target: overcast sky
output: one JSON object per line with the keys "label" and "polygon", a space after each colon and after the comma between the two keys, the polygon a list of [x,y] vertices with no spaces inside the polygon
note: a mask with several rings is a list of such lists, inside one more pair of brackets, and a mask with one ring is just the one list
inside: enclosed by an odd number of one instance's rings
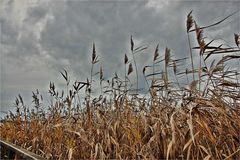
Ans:
{"label": "overcast sky", "polygon": [[[37,88],[45,94],[50,81],[56,82],[60,86],[65,84],[59,72],[65,69],[71,74],[73,82],[75,79],[83,80],[89,77],[90,69],[90,60],[92,44],[95,41],[97,53],[100,61],[99,65],[103,66],[104,74],[106,79],[113,76],[114,72],[123,73],[123,57],[126,52],[130,57],[130,35],[132,35],[136,45],[144,44],[149,45],[149,49],[145,53],[141,54],[137,57],[138,64],[142,66],[149,64],[153,57],[153,51],[159,42],[160,55],[166,47],[170,48],[173,55],[177,58],[188,56],[187,40],[185,23],[187,14],[193,9],[193,17],[201,27],[215,22],[240,9],[240,1],[236,0],[155,0],[148,1],[146,0],[96,0],[0,0],[1,44],[1,87],[0,91],[1,97],[1,110],[4,111],[10,109],[15,98],[20,92],[23,96],[24,100],[31,98],[31,92]],[[240,33],[240,14],[239,12],[218,26],[204,32],[207,37],[216,39],[220,37],[227,41],[229,45],[234,45],[233,33]]]}

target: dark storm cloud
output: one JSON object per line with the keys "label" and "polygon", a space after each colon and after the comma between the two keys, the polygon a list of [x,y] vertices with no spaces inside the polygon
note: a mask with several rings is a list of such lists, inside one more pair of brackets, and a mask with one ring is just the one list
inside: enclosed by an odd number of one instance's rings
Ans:
{"label": "dark storm cloud", "polygon": [[[237,10],[240,10],[240,2],[236,1],[217,2],[209,1],[151,1],[151,4],[147,1],[79,1],[72,0],[64,1],[49,1],[45,0],[29,3],[29,0],[22,0],[20,4],[17,0],[11,1],[2,1],[1,28],[1,104],[6,104],[9,99],[2,95],[9,95],[13,97],[19,93],[33,90],[36,88],[46,88],[49,81],[55,81],[62,85],[63,81],[60,78],[59,71],[65,68],[71,73],[74,78],[83,80],[89,77],[92,42],[96,44],[97,53],[100,58],[99,65],[103,66],[105,78],[110,78],[116,71],[120,74],[124,72],[123,59],[125,52],[131,59],[130,48],[130,35],[132,35],[136,45],[143,44],[149,45],[149,49],[144,53],[137,56],[137,60],[139,65],[139,72],[141,72],[143,66],[151,63],[155,47],[159,43],[160,56],[164,54],[164,48],[169,47],[176,58],[189,56],[188,49],[185,23],[187,14],[193,9],[193,15],[200,26],[211,24],[227,16]],[[240,33],[240,15],[238,13],[220,25],[211,29],[205,30],[204,35],[213,38],[217,38],[222,37],[231,44],[234,44],[233,37],[233,33]],[[141,81],[142,87],[145,83]],[[95,66],[97,71],[99,66]]]}
{"label": "dark storm cloud", "polygon": [[29,9],[27,15],[28,13],[28,18],[24,20],[25,22],[34,24],[35,23],[36,23],[41,19],[45,17],[48,12],[48,8],[45,6],[41,6],[32,8]]}
{"label": "dark storm cloud", "polygon": [[10,44],[10,45],[16,43],[17,41],[17,39],[15,38],[17,35],[16,27],[15,29],[14,26],[8,23],[10,22],[6,21],[6,19],[2,19],[0,20],[1,22],[1,30],[4,31],[5,31],[4,34],[2,32],[1,37],[1,44],[5,45]]}
{"label": "dark storm cloud", "polygon": [[[171,15],[167,14],[163,16],[167,10],[163,8],[160,12],[156,12],[153,8],[146,7],[147,3],[146,1],[136,2],[131,1],[117,2],[102,1],[100,2],[86,2],[71,1],[66,3],[61,2],[57,2],[58,4],[63,3],[63,11],[53,7],[53,11],[55,18],[54,22],[47,26],[42,34],[41,45],[45,50],[51,50],[52,54],[56,59],[63,58],[68,58],[71,64],[75,64],[82,63],[82,70],[88,71],[90,58],[91,52],[91,46],[94,41],[96,44],[98,53],[100,54],[102,63],[105,65],[105,70],[112,73],[117,68],[121,68],[122,64],[123,55],[129,51],[130,45],[129,40],[131,34],[136,42],[141,41],[146,44],[154,43],[155,46],[158,41],[162,47],[168,44],[167,39],[173,33],[177,38],[180,30],[175,24],[179,24],[180,20]],[[152,57],[152,50],[148,50],[148,55],[143,56],[139,56],[139,61],[142,62]]]}

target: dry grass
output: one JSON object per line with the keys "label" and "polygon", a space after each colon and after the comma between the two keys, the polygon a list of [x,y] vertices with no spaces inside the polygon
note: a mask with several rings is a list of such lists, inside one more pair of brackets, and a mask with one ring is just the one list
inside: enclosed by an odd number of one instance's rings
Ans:
{"label": "dry grass", "polygon": [[[101,67],[96,75],[94,67],[99,60],[93,43],[91,75],[90,79],[85,82],[74,82],[71,87],[70,75],[65,71],[61,73],[66,82],[67,94],[56,90],[54,83],[50,83],[49,91],[52,101],[48,110],[42,110],[43,99],[38,91],[32,93],[35,110],[31,111],[26,107],[20,95],[16,98],[16,113],[11,113],[5,118],[0,127],[1,131],[1,138],[19,145],[48,159],[174,159],[240,159],[240,95],[239,70],[227,68],[229,63],[240,58],[236,53],[240,53],[239,46],[240,41],[238,33],[233,35],[237,47],[211,46],[212,41],[206,43],[203,37],[203,30],[219,23],[204,27],[199,27],[190,14],[187,17],[187,32],[189,39],[193,31],[199,46],[193,48],[189,40],[190,57],[197,51],[200,61],[195,63],[191,58],[192,70],[181,71],[181,62],[187,58],[173,59],[167,47],[165,51],[164,59],[160,59],[157,46],[153,56],[153,64],[143,67],[143,73],[149,88],[149,96],[139,96],[138,79],[133,95],[131,81],[128,76],[134,72],[138,75],[135,54],[145,50],[146,46],[135,47],[133,38],[130,39],[131,53],[134,59],[130,60],[126,54],[124,58],[125,75],[122,81],[117,75],[110,81],[104,80],[104,71]],[[101,94],[97,97],[93,97],[92,92],[94,85],[100,85],[94,79],[98,73],[101,87]],[[189,87],[183,87],[179,80],[180,75],[189,81]],[[156,68],[158,64],[163,62],[165,66],[164,71],[157,72]],[[214,59],[215,55],[222,55],[221,60],[209,62],[210,58]],[[80,98],[80,93],[85,93],[85,99]],[[80,99],[85,102],[83,107]],[[191,74],[192,79],[187,76]]]}

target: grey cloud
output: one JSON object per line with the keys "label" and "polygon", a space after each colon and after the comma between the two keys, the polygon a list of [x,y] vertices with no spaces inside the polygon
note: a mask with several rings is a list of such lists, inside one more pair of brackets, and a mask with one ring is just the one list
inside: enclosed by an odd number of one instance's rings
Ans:
{"label": "grey cloud", "polygon": [[[46,27],[42,37],[42,46],[47,50],[56,46],[56,50],[59,49],[62,51],[53,53],[56,58],[61,57],[66,57],[70,58],[72,63],[78,60],[77,57],[90,60],[89,56],[91,52],[91,43],[94,41],[99,49],[99,53],[101,53],[102,59],[111,68],[116,68],[122,64],[122,58],[125,52],[129,52],[129,38],[132,33],[135,39],[143,39],[146,43],[148,40],[155,41],[160,38],[162,34],[166,33],[166,31],[161,32],[162,26],[167,26],[167,18],[162,20],[155,13],[153,9],[145,8],[146,1],[137,3],[129,2],[79,2],[73,1],[75,2],[68,2],[63,13],[55,11],[55,23],[52,24]],[[88,66],[86,62],[84,66]],[[167,38],[167,35],[162,36]],[[71,40],[68,41],[69,36]]]}
{"label": "grey cloud", "polygon": [[10,22],[5,19],[2,19],[0,20],[1,24],[1,44],[6,44],[6,45],[10,44],[11,45],[16,43],[17,41],[16,36],[17,38],[17,32],[15,27],[14,29],[14,27]]}
{"label": "grey cloud", "polygon": [[37,7],[34,7],[29,9],[28,12],[28,18],[24,20],[25,22],[33,24],[39,21],[40,19],[45,17],[48,12],[48,10],[47,6],[41,6]]}

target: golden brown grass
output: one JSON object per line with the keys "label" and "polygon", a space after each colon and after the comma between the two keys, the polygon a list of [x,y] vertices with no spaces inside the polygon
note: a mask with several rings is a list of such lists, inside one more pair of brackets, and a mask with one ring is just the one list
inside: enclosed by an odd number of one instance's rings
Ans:
{"label": "golden brown grass", "polygon": [[[173,159],[240,159],[240,96],[239,71],[228,68],[227,63],[240,58],[236,53],[240,52],[238,47],[240,42],[238,33],[233,36],[237,47],[211,46],[212,41],[206,43],[203,37],[203,29],[217,24],[199,28],[189,12],[187,19],[187,30],[191,58],[195,50],[199,51],[199,65],[191,59],[192,70],[187,70],[179,73],[181,62],[187,58],[173,59],[167,47],[165,51],[164,59],[160,59],[157,46],[154,53],[152,65],[143,67],[143,74],[149,87],[149,96],[139,96],[137,64],[134,54],[146,50],[146,46],[135,47],[132,36],[130,40],[133,59],[129,60],[126,54],[124,58],[125,76],[122,81],[117,75],[110,81],[104,80],[104,73],[102,67],[98,73],[101,87],[101,95],[94,98],[92,94],[93,84],[97,85],[95,81],[94,65],[98,62],[94,43],[92,54],[92,63],[90,79],[85,82],[74,82],[72,86],[67,71],[61,73],[66,82],[67,94],[56,90],[54,83],[50,83],[49,91],[52,101],[48,110],[42,110],[43,99],[38,91],[32,93],[35,110],[29,112],[20,95],[16,98],[16,113],[11,113],[5,118],[0,127],[1,131],[1,138],[21,146],[48,159]],[[136,72],[137,82],[134,94],[132,94],[129,76],[132,72]],[[184,76],[189,81],[188,74],[192,75],[188,87],[183,87],[179,81],[179,76]],[[196,32],[197,47],[191,47],[190,36],[191,32]],[[163,61],[165,66],[164,71],[156,72],[156,66]],[[213,61],[209,63],[208,59],[220,54],[222,58],[217,62]],[[84,106],[81,106],[79,93],[85,93]],[[131,64],[134,63],[135,69]]]}

